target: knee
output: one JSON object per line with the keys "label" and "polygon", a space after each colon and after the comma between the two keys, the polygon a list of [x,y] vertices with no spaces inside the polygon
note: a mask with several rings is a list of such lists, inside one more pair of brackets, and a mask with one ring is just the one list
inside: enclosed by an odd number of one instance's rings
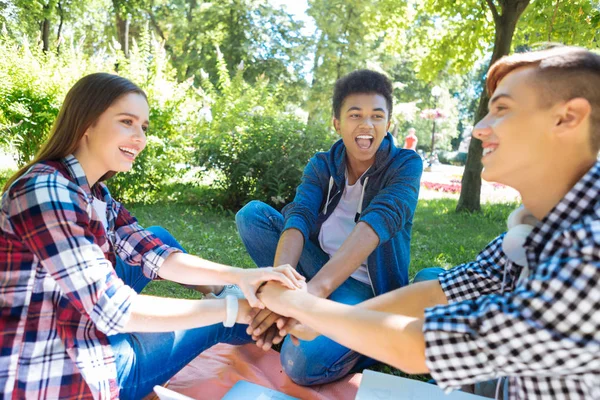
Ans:
{"label": "knee", "polygon": [[159,238],[163,243],[168,242],[169,242],[172,237],[173,239],[173,237],[170,232],[166,229],[160,226],[151,226],[145,229],[149,231],[153,234],[153,235]]}
{"label": "knee", "polygon": [[441,273],[445,272],[445,269],[444,269],[440,267],[429,267],[431,268],[426,268],[418,272],[415,276],[412,283],[422,282],[425,281],[436,280]]}
{"label": "knee", "polygon": [[306,386],[315,385],[323,383],[326,376],[326,370],[317,366],[320,365],[313,360],[311,360],[305,353],[300,346],[295,346],[287,338],[281,349],[280,359],[281,361],[282,367],[287,376],[295,383],[302,386]]}
{"label": "knee", "polygon": [[243,207],[237,212],[235,216],[235,220],[238,231],[241,234],[248,227],[254,224],[261,212],[267,205],[260,201],[256,200],[252,200]]}

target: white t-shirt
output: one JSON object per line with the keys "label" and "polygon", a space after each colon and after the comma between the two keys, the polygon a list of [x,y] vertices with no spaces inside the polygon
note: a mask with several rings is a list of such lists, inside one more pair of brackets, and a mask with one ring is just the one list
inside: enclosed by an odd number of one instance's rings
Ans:
{"label": "white t-shirt", "polygon": [[[354,220],[356,215],[361,197],[363,187],[360,177],[354,185],[348,185],[348,181],[346,177],[346,184],[340,200],[333,212],[329,217],[322,225],[318,237],[321,248],[331,257],[335,254],[350,234],[356,225]],[[351,277],[365,284],[371,285],[367,270],[367,260],[364,260],[360,267],[351,275]]]}
{"label": "white t-shirt", "polygon": [[108,232],[107,210],[107,203],[100,200],[94,197],[93,196],[93,201],[92,205],[99,217],[106,231]]}

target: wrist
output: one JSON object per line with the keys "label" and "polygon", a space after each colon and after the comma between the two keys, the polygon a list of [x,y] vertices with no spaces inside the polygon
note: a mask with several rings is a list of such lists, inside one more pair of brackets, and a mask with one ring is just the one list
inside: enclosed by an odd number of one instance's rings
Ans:
{"label": "wrist", "polygon": [[321,298],[326,298],[329,296],[330,292],[327,285],[323,282],[315,282],[314,279],[307,283],[307,289],[308,293]]}

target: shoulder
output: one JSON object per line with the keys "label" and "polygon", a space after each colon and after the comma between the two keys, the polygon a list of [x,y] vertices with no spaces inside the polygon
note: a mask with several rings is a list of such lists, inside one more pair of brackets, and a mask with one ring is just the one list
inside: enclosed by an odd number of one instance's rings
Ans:
{"label": "shoulder", "polygon": [[85,193],[78,185],[67,178],[55,165],[43,163],[34,165],[24,174],[15,181],[7,191],[8,196],[11,200],[26,199],[29,204],[43,203],[51,201],[81,201],[88,202]]}

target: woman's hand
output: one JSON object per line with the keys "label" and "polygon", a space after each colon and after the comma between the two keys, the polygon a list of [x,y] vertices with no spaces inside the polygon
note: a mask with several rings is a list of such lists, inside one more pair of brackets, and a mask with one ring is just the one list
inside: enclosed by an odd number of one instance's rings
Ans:
{"label": "woman's hand", "polygon": [[276,281],[287,288],[292,290],[302,288],[305,283],[305,278],[289,265],[285,264],[274,268],[270,267],[251,269],[240,269],[239,276],[237,284],[243,292],[251,307],[256,308],[264,309],[265,305],[257,298],[256,293],[260,286],[269,281]]}

